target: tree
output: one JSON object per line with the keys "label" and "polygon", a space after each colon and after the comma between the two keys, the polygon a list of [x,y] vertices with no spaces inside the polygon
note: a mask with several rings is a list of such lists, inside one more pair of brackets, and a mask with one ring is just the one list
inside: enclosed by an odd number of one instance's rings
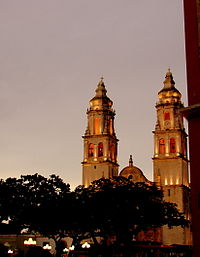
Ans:
{"label": "tree", "polygon": [[8,251],[7,247],[6,247],[2,244],[0,244],[0,256],[3,257],[8,257]]}
{"label": "tree", "polygon": [[20,234],[22,230],[26,229],[28,233],[39,233],[44,236],[54,239],[59,252],[60,241],[65,235],[62,225],[63,218],[66,208],[63,204],[63,199],[65,199],[70,192],[70,188],[69,184],[65,184],[62,179],[55,175],[51,175],[49,179],[37,174],[23,176],[19,179],[13,178],[9,178],[4,181],[0,180],[0,218],[1,226],[3,226],[2,221],[9,221],[5,228],[4,225],[4,233],[7,229],[7,233],[11,232],[12,233]]}
{"label": "tree", "polygon": [[39,233],[44,236],[54,239],[56,244],[57,256],[61,256],[63,247],[62,239],[65,237],[71,237],[76,246],[80,245],[81,240],[88,238],[92,238],[95,244],[98,245],[98,238],[103,238],[105,242],[111,237],[115,237],[116,242],[125,244],[133,239],[139,232],[164,225],[173,226],[185,226],[189,223],[185,219],[183,214],[178,211],[175,204],[164,202],[162,192],[155,186],[150,186],[143,183],[135,183],[123,177],[115,177],[111,179],[100,179],[94,182],[87,189],[83,186],[79,186],[71,193],[69,184],[65,184],[62,179],[52,174],[49,179],[37,174],[23,176],[19,179],[9,177],[6,181],[0,180],[0,222],[9,221],[9,224],[5,225],[8,231],[19,233],[25,228],[31,233]]}
{"label": "tree", "polygon": [[175,204],[163,201],[163,196],[162,191],[155,186],[150,186],[143,183],[134,183],[123,177],[117,177],[110,179],[101,179],[93,182],[92,185],[87,188],[79,187],[74,191],[77,193],[82,211],[81,216],[80,224],[79,224],[80,238],[84,237],[93,237],[95,242],[98,242],[94,239],[99,236],[107,240],[110,236],[115,236],[117,241],[121,243],[126,243],[131,241],[133,237],[137,235],[140,231],[144,231],[153,228],[161,227],[162,225],[175,226],[187,226],[188,222],[184,217],[183,213],[179,212]]}
{"label": "tree", "polygon": [[35,247],[29,248],[27,254],[26,252],[26,257],[52,257],[51,253],[46,250],[45,251],[42,247],[36,246]]}

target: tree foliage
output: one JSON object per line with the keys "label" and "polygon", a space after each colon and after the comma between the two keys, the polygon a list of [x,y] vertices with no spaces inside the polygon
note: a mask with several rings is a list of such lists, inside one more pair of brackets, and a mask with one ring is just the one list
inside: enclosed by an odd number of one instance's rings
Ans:
{"label": "tree foliage", "polygon": [[83,226],[82,231],[86,234],[106,238],[114,236],[120,241],[125,242],[129,241],[141,231],[144,231],[153,228],[160,227],[163,225],[168,225],[169,227],[176,226],[187,226],[188,222],[184,217],[183,213],[179,212],[175,204],[163,201],[163,196],[162,191],[155,186],[150,186],[143,183],[134,183],[123,177],[117,177],[110,179],[101,179],[93,182],[92,185],[87,188],[79,187],[75,190],[83,204],[83,209],[81,217]]}
{"label": "tree foliage", "polygon": [[[186,226],[188,223],[185,219],[183,214],[179,212],[174,204],[163,201],[162,191],[155,186],[150,186],[143,183],[134,183],[123,177],[117,177],[110,179],[102,179],[95,181],[87,188],[83,186],[78,186],[74,191],[70,191],[70,186],[57,176],[53,175],[47,178],[37,174],[22,176],[18,179],[14,178],[9,178],[4,181],[0,180],[0,229],[4,234],[6,229],[8,233],[19,233],[25,229],[32,233],[40,233],[41,235],[53,238],[56,242],[57,246],[57,252],[61,251],[61,239],[67,236],[73,238],[74,244],[79,244],[82,239],[92,238],[96,244],[98,236],[106,240],[113,236],[120,242],[130,242],[139,232],[164,225],[173,226]],[[2,223],[9,220],[8,225]]]}

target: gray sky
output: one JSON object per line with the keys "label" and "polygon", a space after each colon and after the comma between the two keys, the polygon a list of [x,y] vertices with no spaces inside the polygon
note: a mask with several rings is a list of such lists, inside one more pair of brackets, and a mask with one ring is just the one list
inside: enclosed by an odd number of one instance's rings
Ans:
{"label": "gray sky", "polygon": [[94,96],[96,87],[100,77],[104,76],[108,95],[113,101],[116,112],[115,125],[117,136],[119,140],[119,152],[118,159],[121,169],[128,164],[129,155],[133,154],[134,164],[143,170],[144,174],[151,180],[152,176],[153,134],[156,119],[155,106],[157,93],[162,87],[165,74],[170,65],[177,87],[183,95],[183,101],[186,105],[186,91],[183,16],[182,1],[178,0],[31,0],[0,0],[0,177],[4,178],[37,172],[46,176],[53,173],[60,175],[64,180],[74,186],[80,184],[82,171],[81,165],[83,148],[82,137],[86,127],[86,110],[90,99]]}

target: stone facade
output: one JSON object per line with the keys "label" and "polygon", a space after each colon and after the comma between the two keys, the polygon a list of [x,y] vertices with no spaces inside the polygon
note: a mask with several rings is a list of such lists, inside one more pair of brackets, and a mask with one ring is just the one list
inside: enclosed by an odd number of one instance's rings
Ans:
{"label": "stone facade", "polygon": [[102,78],[97,86],[96,93],[95,97],[90,100],[90,107],[87,111],[87,117],[88,125],[86,129],[85,133],[83,137],[84,141],[84,158],[82,163],[83,169],[83,185],[88,186],[93,181],[103,177],[108,178],[118,175],[117,150],[118,144],[118,140],[115,133],[114,124],[114,119],[115,113],[112,107],[113,103],[107,96],[107,92]]}
{"label": "stone facade", "polygon": [[[165,201],[176,203],[179,211],[184,212],[187,219],[190,219],[189,196],[190,191],[189,188],[188,162],[187,153],[187,135],[184,128],[183,119],[181,112],[183,105],[181,101],[181,93],[176,89],[172,74],[169,70],[166,74],[163,88],[158,94],[159,101],[156,103],[157,117],[157,122],[154,133],[154,151],[153,162],[154,180],[163,191]],[[189,230],[178,227],[170,229],[165,225],[162,229],[162,240],[163,244],[191,244],[191,234]]]}
{"label": "stone facade", "polygon": [[[164,200],[177,204],[179,211],[184,213],[186,218],[190,220],[190,196],[187,149],[187,135],[185,131],[182,113],[183,105],[181,101],[181,94],[175,86],[172,74],[169,69],[165,77],[164,86],[158,94],[159,101],[156,103],[157,119],[154,134],[153,174],[154,178],[153,182],[149,181],[140,169],[133,165],[132,155],[130,156],[129,165],[122,170],[119,175],[129,178],[135,182],[143,182],[150,185],[155,184],[163,190]],[[88,126],[83,137],[84,141],[83,181],[84,186],[88,186],[93,181],[103,177],[107,178],[118,175],[117,153],[117,139],[114,131],[114,112],[112,108],[112,101],[106,95],[105,86],[102,79],[97,86],[96,95],[90,102],[90,108],[87,112],[88,118]],[[139,236],[143,240],[148,240],[148,238],[154,237],[154,241],[159,241],[166,245],[176,244],[189,245],[192,243],[190,228],[185,228],[177,227],[170,229],[166,226],[154,231],[148,231],[148,233],[144,233]]]}

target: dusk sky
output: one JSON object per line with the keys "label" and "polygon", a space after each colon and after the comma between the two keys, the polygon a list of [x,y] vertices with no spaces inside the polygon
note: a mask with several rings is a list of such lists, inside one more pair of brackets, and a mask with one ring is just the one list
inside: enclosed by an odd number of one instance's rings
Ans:
{"label": "dusk sky", "polygon": [[112,99],[116,111],[115,122],[115,130],[119,140],[118,159],[120,170],[128,165],[129,154],[133,155],[134,164],[142,170],[148,179],[152,179],[153,133],[156,120],[155,103],[157,99],[157,92],[162,88],[166,71],[170,66],[177,87],[182,94],[182,100],[187,106],[186,93],[183,10],[182,0],[30,0],[0,0],[0,177],[4,179],[8,177],[18,177],[22,174],[32,174],[37,173],[47,176],[51,174],[57,174],[73,187],[81,184],[82,174],[83,144],[82,139],[87,125],[86,112],[89,101],[95,94],[95,90],[101,76],[103,76],[107,91],[107,95]]}

